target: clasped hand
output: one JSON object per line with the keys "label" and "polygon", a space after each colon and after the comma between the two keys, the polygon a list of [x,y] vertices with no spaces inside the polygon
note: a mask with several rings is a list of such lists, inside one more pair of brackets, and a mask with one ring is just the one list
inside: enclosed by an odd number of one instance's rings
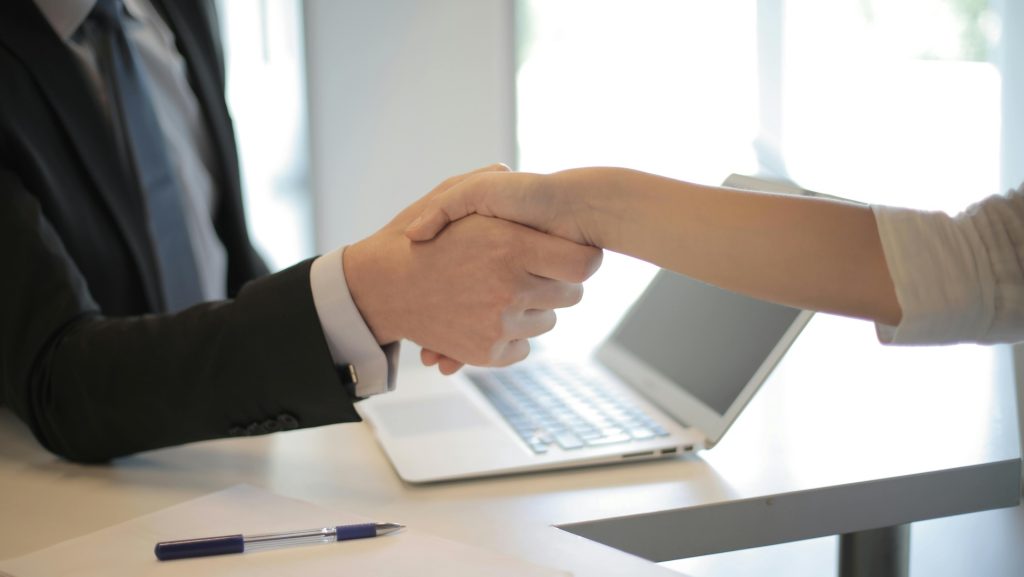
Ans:
{"label": "clasped hand", "polygon": [[[352,297],[378,342],[384,344],[406,338],[422,346],[424,363],[439,364],[443,373],[455,372],[465,363],[481,366],[504,366],[524,359],[529,351],[528,339],[547,332],[556,324],[554,309],[575,305],[583,296],[583,283],[600,265],[603,252],[590,246],[585,246],[504,220],[477,215],[466,217],[448,226],[427,242],[412,242],[404,233],[416,217],[422,214],[428,202],[473,174],[450,178],[418,202],[410,206],[377,233],[345,250],[344,265]],[[477,171],[508,170],[500,164]]]}

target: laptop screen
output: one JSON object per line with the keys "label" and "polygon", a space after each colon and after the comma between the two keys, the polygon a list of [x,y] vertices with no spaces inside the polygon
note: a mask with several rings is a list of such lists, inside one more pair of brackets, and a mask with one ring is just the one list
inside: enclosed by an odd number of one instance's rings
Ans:
{"label": "laptop screen", "polygon": [[660,373],[676,386],[682,388],[717,414],[724,415],[761,367],[800,314],[799,310],[746,297],[714,287],[669,271],[660,271],[610,337],[613,342]]}

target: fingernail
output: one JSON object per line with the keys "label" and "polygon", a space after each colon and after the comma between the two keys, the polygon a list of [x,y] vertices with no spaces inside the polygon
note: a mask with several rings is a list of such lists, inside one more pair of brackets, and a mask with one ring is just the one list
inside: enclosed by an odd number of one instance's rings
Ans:
{"label": "fingernail", "polygon": [[423,219],[422,215],[420,216],[419,216],[410,223],[406,230],[413,230],[417,228],[421,223]]}

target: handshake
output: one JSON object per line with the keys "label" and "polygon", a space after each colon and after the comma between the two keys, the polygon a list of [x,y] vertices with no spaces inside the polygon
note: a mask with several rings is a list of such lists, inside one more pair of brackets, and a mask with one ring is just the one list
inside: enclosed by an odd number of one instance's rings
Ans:
{"label": "handshake", "polygon": [[[525,189],[532,175],[509,173],[506,166],[498,164],[446,180],[371,236],[347,248],[342,262],[352,298],[379,344],[408,339],[423,347],[421,358],[426,365],[438,365],[441,372],[450,375],[466,364],[482,366],[503,366],[523,360],[529,353],[528,339],[552,330],[556,321],[554,309],[572,306],[582,300],[583,282],[599,268],[603,253],[577,230],[565,224],[553,225],[556,206],[531,201]],[[499,192],[490,176],[500,174],[506,177]],[[501,197],[499,203],[487,200],[490,196]]]}
{"label": "handshake", "polygon": [[466,364],[504,366],[523,359],[529,352],[528,338],[549,331],[556,321],[553,309],[575,305],[582,297],[582,284],[600,265],[603,249],[629,255],[726,290],[796,308],[825,311],[897,326],[903,317],[871,207],[843,201],[706,186],[627,169],[604,167],[577,168],[545,175],[511,172],[499,164],[448,180],[401,214],[381,231],[345,251],[344,266],[353,298],[380,344],[408,338],[423,346],[422,360],[448,374]]}

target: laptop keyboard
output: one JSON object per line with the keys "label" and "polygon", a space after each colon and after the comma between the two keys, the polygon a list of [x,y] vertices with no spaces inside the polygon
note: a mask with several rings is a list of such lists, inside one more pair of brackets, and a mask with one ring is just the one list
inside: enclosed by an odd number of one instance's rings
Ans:
{"label": "laptop keyboard", "polygon": [[538,454],[546,453],[553,445],[568,450],[630,442],[668,435],[668,432],[630,401],[612,392],[610,387],[596,374],[583,372],[582,368],[569,365],[544,365],[536,364],[505,369],[468,373],[469,378],[531,449]]}

